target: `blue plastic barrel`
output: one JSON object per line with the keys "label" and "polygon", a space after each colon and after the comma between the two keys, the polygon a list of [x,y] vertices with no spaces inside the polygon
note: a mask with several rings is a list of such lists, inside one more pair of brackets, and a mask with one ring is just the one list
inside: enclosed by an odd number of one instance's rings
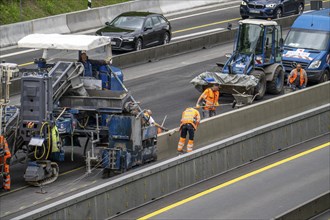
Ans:
{"label": "blue plastic barrel", "polygon": [[111,76],[111,90],[118,91],[122,91],[124,90],[120,83],[115,77],[116,76],[112,75],[115,74],[116,74],[123,84],[123,74],[121,70],[122,69],[116,68],[118,67],[111,66],[111,70],[113,71],[113,74],[112,73]]}

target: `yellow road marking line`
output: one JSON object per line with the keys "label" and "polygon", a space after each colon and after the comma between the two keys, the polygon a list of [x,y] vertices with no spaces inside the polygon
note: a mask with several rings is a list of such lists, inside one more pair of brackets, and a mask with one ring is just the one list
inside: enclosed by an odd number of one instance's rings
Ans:
{"label": "yellow road marking line", "polygon": [[232,21],[240,20],[242,18],[235,18],[233,19],[232,19],[221,21],[216,22],[203,25],[193,27],[180,30],[172,32],[172,34],[174,34],[188,31],[197,29],[211,26],[224,23]]}
{"label": "yellow road marking line", "polygon": [[316,151],[324,148],[330,146],[330,142],[326,143],[295,155],[279,161],[259,169],[246,174],[226,182],[217,186],[216,186],[192,196],[175,203],[170,205],[151,213],[140,218],[137,219],[139,220],[145,220],[160,214],[174,208],[189,202],[203,196],[215,191],[238,182],[247,178],[258,174],[273,168],[288,162],[306,155]]}
{"label": "yellow road marking line", "polygon": [[20,67],[34,64],[34,62],[29,62],[27,63],[17,65]]}
{"label": "yellow road marking line", "polygon": [[74,172],[79,170],[83,168],[85,168],[85,166],[80,166],[82,167],[79,167],[75,169],[69,171],[59,174],[59,176],[61,176]]}

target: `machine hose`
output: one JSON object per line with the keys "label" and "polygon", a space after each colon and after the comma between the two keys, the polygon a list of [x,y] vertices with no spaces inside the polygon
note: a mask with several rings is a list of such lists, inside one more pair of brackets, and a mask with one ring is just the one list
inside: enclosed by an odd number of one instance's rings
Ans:
{"label": "machine hose", "polygon": [[[48,132],[48,149],[47,154],[45,159],[48,159],[51,149],[51,141],[50,143],[51,138],[50,133],[51,131],[50,126],[48,122],[44,122],[41,127],[40,131],[40,135],[41,134],[45,125],[47,124]],[[39,157],[37,157],[37,148],[36,146],[35,151],[34,153],[35,159],[39,160],[40,159],[45,155],[46,151],[46,149],[44,143],[43,144],[43,150],[44,148],[43,154]]]}

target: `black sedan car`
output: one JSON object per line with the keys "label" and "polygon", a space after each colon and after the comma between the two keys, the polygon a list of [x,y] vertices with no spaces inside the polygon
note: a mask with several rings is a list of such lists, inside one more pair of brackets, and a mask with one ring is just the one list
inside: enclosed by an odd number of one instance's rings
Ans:
{"label": "black sedan car", "polygon": [[106,22],[106,27],[103,28],[96,31],[96,35],[109,36],[111,37],[112,50],[116,50],[127,51],[140,50],[144,48],[151,47],[157,45],[166,44],[170,42],[172,36],[170,23],[163,15],[154,13],[146,12],[127,12],[120,15],[115,18],[110,22]]}
{"label": "black sedan car", "polygon": [[240,13],[242,18],[244,19],[249,17],[268,18],[279,18],[285,15],[294,14],[300,14],[303,12],[304,8],[304,0],[244,0],[241,2],[240,9]]}

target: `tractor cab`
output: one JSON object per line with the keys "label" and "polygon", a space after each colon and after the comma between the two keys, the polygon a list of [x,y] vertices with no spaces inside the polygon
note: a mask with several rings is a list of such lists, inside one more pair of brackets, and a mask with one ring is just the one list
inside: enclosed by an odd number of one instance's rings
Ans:
{"label": "tractor cab", "polygon": [[250,74],[254,67],[264,67],[281,61],[281,50],[280,52],[281,44],[281,28],[275,21],[252,19],[248,19],[239,21],[239,27],[234,48],[234,51],[230,58],[227,61],[222,71],[223,73],[240,74]]}

